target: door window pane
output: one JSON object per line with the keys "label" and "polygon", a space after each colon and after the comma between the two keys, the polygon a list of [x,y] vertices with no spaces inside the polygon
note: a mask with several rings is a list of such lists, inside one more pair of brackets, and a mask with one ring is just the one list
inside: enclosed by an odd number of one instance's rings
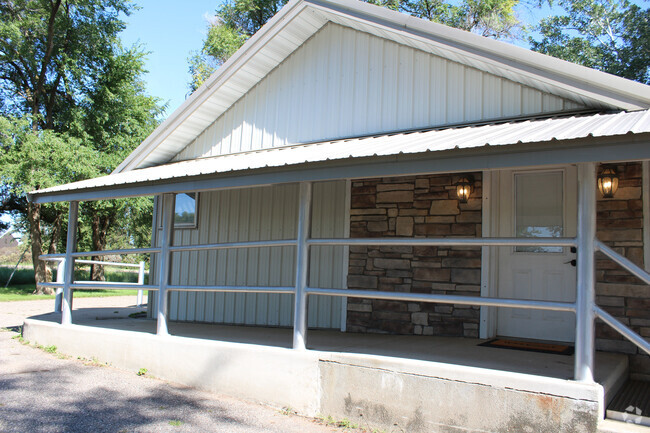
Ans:
{"label": "door window pane", "polygon": [[[515,175],[515,237],[562,237],[564,232],[563,218],[564,214],[563,203],[563,172],[548,172],[544,173],[520,174]],[[514,251],[521,252],[563,252],[563,247],[520,247]]]}

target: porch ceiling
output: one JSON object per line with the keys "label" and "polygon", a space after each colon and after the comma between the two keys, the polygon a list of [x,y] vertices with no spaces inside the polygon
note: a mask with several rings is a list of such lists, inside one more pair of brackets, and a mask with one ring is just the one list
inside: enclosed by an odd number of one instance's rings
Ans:
{"label": "porch ceiling", "polygon": [[[304,144],[184,161],[108,175],[31,192],[30,199],[37,202],[102,199],[198,189],[212,189],[224,186],[205,184],[201,187],[189,184],[175,189],[169,185],[207,177],[214,178],[219,175],[250,176],[260,175],[266,169],[275,168],[276,175],[255,181],[246,185],[277,183],[289,181],[276,173],[302,167],[308,169],[322,167],[321,163],[337,163],[386,162],[387,157],[393,161],[402,156],[430,158],[443,151],[458,153],[467,160],[478,155],[478,149],[492,149],[501,148],[519,152],[522,144],[547,144],[556,150],[564,148],[560,144],[587,138],[613,138],[627,135],[631,136],[650,133],[650,110],[640,111],[520,120],[483,124],[465,125],[352,138]],[[488,168],[470,164],[466,166],[448,167],[449,171]],[[382,176],[381,172],[371,174],[360,172],[350,177]],[[337,178],[332,171],[330,178]],[[638,159],[648,157],[639,154]],[[607,160],[604,154],[600,160]],[[420,172],[414,168],[413,174]],[[230,186],[247,186],[243,184]]]}

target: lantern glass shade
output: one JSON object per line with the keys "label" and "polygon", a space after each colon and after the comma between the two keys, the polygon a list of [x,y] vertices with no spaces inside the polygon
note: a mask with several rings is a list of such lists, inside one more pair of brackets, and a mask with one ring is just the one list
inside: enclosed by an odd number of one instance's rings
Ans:
{"label": "lantern glass shade", "polygon": [[618,188],[619,179],[615,169],[606,166],[598,176],[597,181],[598,188],[605,199],[606,198],[612,198],[616,192]]}
{"label": "lantern glass shade", "polygon": [[456,186],[457,194],[458,198],[461,203],[467,203],[471,193],[471,184],[468,178],[464,177],[459,180]]}

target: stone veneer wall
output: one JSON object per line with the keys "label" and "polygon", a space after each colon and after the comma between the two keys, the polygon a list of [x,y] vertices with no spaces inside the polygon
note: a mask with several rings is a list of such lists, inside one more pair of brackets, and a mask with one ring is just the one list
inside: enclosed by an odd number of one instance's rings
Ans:
{"label": "stone veneer wall", "polygon": [[[436,175],[373,179],[354,181],[351,188],[351,237],[391,237],[395,236],[416,237],[481,237],[482,204],[481,173],[473,173],[474,189],[468,203],[462,205],[457,198],[455,185],[460,177],[456,175]],[[350,250],[348,288],[399,292],[473,295],[480,295],[481,249],[474,247],[375,247],[353,246]],[[366,332],[478,337],[479,308],[470,306],[348,298],[347,329],[352,332]]]}
{"label": "stone veneer wall", "polygon": [[[641,267],[644,265],[643,244],[642,167],[640,163],[627,163],[615,165],[619,175],[619,189],[614,198],[604,199],[598,192],[597,211],[597,238]],[[650,337],[650,286],[646,285],[603,255],[598,252],[596,280],[597,304],[602,307],[636,332],[645,337]],[[630,354],[630,364],[632,372],[650,374],[650,360],[646,354],[640,354],[636,346],[626,340],[606,324],[597,320],[596,331],[596,346],[598,350],[614,351]]]}

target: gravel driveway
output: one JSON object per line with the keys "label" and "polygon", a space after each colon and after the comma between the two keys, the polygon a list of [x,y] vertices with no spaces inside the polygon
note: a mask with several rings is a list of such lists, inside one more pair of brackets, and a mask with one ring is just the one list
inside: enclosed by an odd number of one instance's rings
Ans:
{"label": "gravel driveway", "polygon": [[[85,360],[67,359],[20,343],[15,332],[1,330],[0,335],[0,432],[63,432],[68,433],[113,432],[241,432],[315,433],[343,431],[343,429],[320,425],[311,420],[293,415],[285,415],[274,409],[200,391],[145,376],[141,376]],[[19,317],[52,310],[53,301],[0,303],[0,327],[16,326]],[[111,304],[115,305],[119,299],[111,298]]]}

